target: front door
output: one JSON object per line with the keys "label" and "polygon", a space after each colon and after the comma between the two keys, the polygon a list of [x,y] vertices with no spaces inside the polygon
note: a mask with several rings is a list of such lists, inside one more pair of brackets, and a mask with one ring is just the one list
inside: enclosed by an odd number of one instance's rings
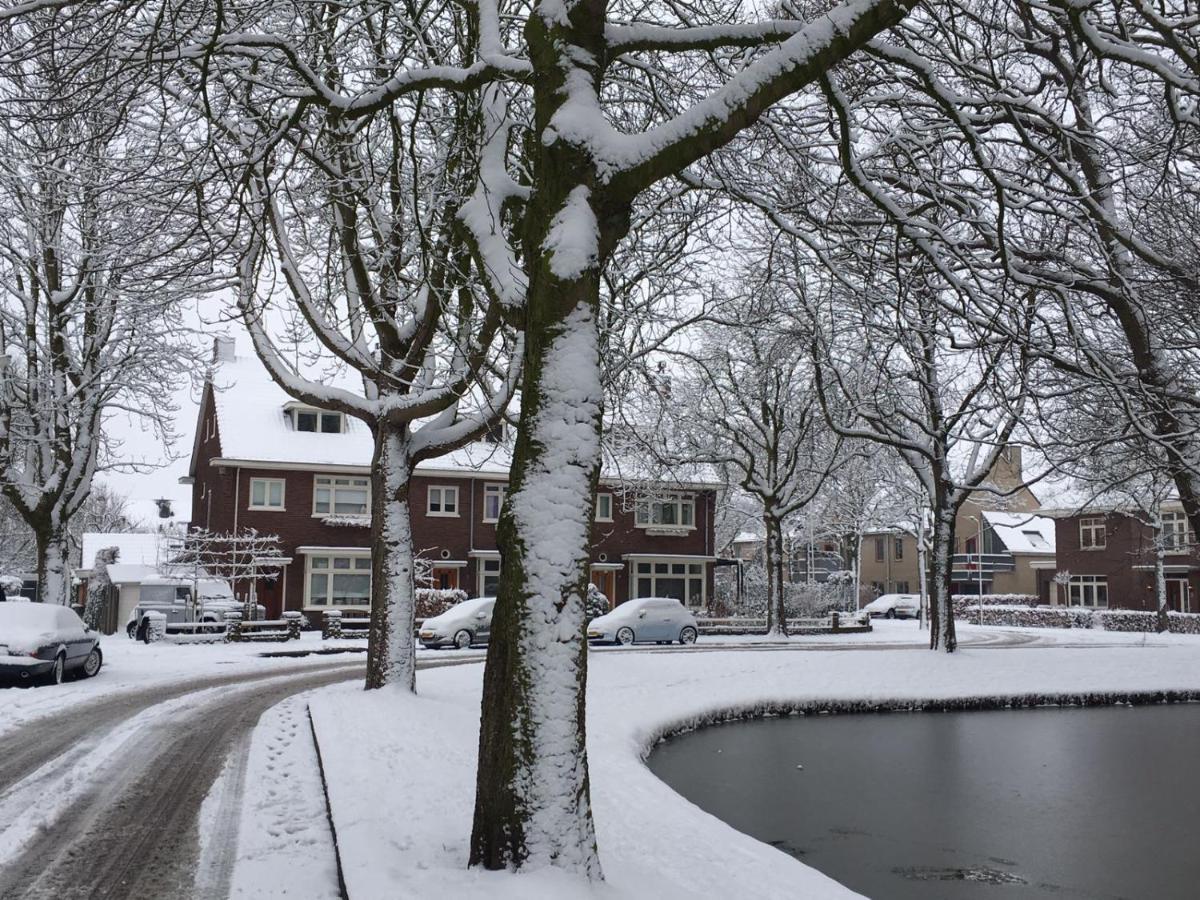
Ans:
{"label": "front door", "polygon": [[1179,612],[1190,612],[1190,590],[1188,580],[1184,578],[1166,578],[1166,585],[1167,600],[1169,609]]}
{"label": "front door", "polygon": [[459,571],[457,567],[441,567],[435,566],[432,570],[432,574],[431,579],[433,588],[437,590],[456,590],[459,586]]}
{"label": "front door", "polygon": [[593,569],[591,572],[591,583],[608,599],[610,606],[614,606],[616,602],[616,571],[609,569]]}

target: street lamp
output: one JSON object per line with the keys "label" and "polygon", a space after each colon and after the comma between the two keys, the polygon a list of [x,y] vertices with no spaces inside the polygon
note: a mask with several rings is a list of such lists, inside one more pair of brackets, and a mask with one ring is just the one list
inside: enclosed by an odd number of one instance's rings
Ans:
{"label": "street lamp", "polygon": [[983,565],[982,561],[983,539],[983,519],[982,512],[979,516],[971,515],[967,517],[977,522],[977,541],[976,554],[978,558],[976,562],[978,578],[978,599],[977,603],[978,615],[978,625],[983,626],[983,583]]}

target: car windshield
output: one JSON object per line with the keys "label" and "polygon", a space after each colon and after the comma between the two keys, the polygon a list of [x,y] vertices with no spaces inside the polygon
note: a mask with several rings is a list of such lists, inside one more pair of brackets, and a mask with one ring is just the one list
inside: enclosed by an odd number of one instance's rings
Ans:
{"label": "car windshield", "polygon": [[449,612],[458,615],[472,615],[481,611],[490,611],[495,601],[493,598],[477,598],[466,600],[451,608]]}

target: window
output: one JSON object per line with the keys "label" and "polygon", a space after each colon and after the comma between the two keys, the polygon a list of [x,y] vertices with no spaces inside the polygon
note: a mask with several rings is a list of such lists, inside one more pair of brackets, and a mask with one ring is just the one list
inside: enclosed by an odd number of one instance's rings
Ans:
{"label": "window", "polygon": [[479,596],[494,597],[498,591],[501,562],[499,558],[481,558],[479,562]]}
{"label": "window", "polygon": [[259,510],[284,510],[284,493],[285,481],[280,479],[252,478],[250,482],[250,495],[249,508]]}
{"label": "window", "polygon": [[877,537],[874,542],[875,544],[875,559],[878,563],[884,561],[885,557],[886,546],[885,539],[881,537]]}
{"label": "window", "polygon": [[367,556],[312,556],[308,558],[307,604],[315,606],[369,606],[371,583],[371,558]]}
{"label": "window", "polygon": [[364,516],[368,514],[370,502],[370,488],[369,479],[365,478],[330,476],[316,476],[315,481],[313,514],[318,515],[337,515]]}
{"label": "window", "polygon": [[910,593],[909,586],[909,582],[905,581],[897,581],[896,584],[896,593],[906,594]]}
{"label": "window", "polygon": [[458,516],[458,486],[432,486],[428,489],[427,502],[427,513],[432,516]]}
{"label": "window", "polygon": [[639,527],[647,528],[662,527],[685,529],[694,528],[694,500],[676,494],[661,500],[638,500],[635,511],[635,524]]}
{"label": "window", "polygon": [[904,550],[903,538],[897,536],[894,540],[894,559],[899,560],[903,560]]}
{"label": "window", "polygon": [[1084,518],[1080,520],[1079,528],[1080,534],[1080,549],[1104,549],[1106,545],[1106,531],[1105,520],[1099,516],[1094,518]]}
{"label": "window", "polygon": [[486,524],[498,522],[507,486],[503,484],[486,484],[484,487],[483,520]]}
{"label": "window", "polygon": [[635,597],[667,597],[675,599],[690,607],[702,607],[705,601],[705,573],[703,564],[670,560],[638,561],[635,565]]}
{"label": "window", "polygon": [[609,493],[601,493],[596,496],[595,520],[599,522],[613,522],[613,495]]}
{"label": "window", "polygon": [[1032,549],[1043,550],[1052,549],[1049,543],[1040,532],[1033,530],[1026,530],[1021,532]]}
{"label": "window", "polygon": [[1181,551],[1187,549],[1190,544],[1194,543],[1194,536],[1188,532],[1186,515],[1181,512],[1171,512],[1162,514],[1162,535],[1164,548],[1168,550]]}
{"label": "window", "polygon": [[1085,607],[1108,607],[1107,578],[1103,576],[1072,576],[1069,586],[1069,605]]}
{"label": "window", "polygon": [[344,432],[344,415],[339,412],[330,412],[307,408],[294,408],[292,412],[295,430],[301,432],[340,433]]}

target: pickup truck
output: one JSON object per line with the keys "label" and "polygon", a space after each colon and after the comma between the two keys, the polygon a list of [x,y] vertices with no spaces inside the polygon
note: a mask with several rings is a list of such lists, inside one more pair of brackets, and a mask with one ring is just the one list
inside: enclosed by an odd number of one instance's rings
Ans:
{"label": "pickup truck", "polygon": [[[193,622],[217,624],[223,622],[225,613],[230,611],[243,612],[246,604],[235,598],[228,582],[218,579],[202,579],[196,582],[182,578],[159,577],[142,581],[139,601],[132,611],[126,625],[126,632],[130,638],[137,638],[144,624],[147,612],[158,612],[164,614],[168,625]],[[253,611],[253,619],[265,618],[265,607],[258,603]],[[193,585],[196,589],[198,603],[193,601]]]}

